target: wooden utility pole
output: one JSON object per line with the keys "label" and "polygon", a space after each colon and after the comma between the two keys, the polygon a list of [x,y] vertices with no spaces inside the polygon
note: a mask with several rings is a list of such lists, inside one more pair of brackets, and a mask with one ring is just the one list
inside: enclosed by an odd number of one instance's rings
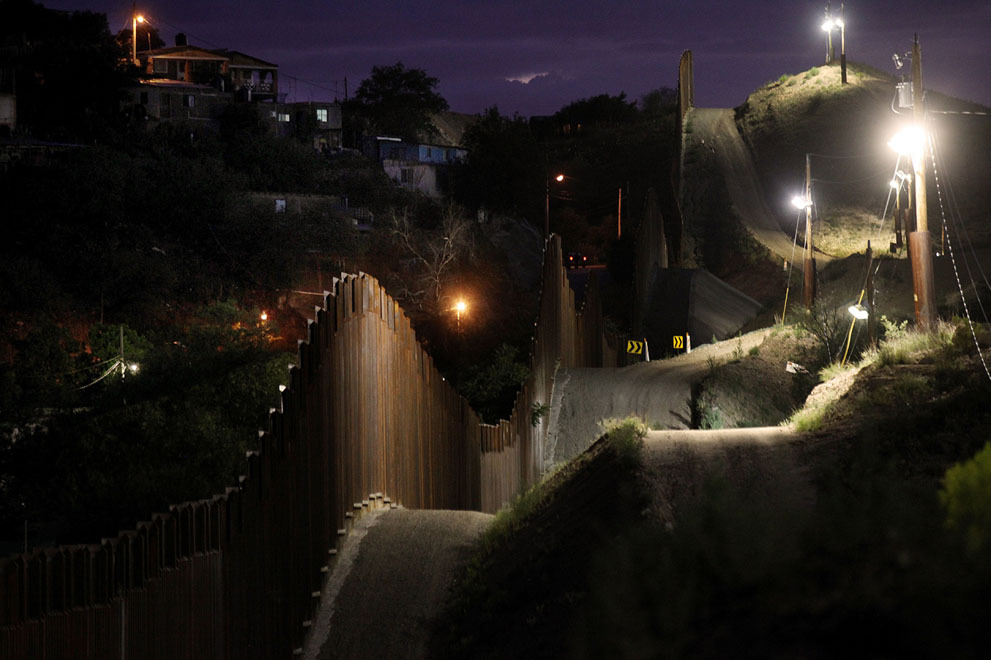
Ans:
{"label": "wooden utility pole", "polygon": [[803,297],[806,307],[811,309],[814,303],[816,295],[816,266],[813,254],[812,213],[811,186],[811,154],[806,154],[806,185],[805,194],[806,214]]}
{"label": "wooden utility pole", "polygon": [[[909,242],[913,276],[915,312],[917,324],[925,328],[933,327],[936,319],[936,304],[933,271],[932,238],[928,229],[925,166],[924,158],[926,147],[924,139],[922,145],[913,145],[911,156],[915,177],[915,202],[916,220],[914,231],[909,234]],[[921,51],[917,33],[914,39],[912,54],[913,100],[913,114],[916,127],[924,136],[925,122],[924,94],[922,74]]]}
{"label": "wooden utility pole", "polygon": [[621,228],[622,206],[622,187],[620,187],[618,191],[618,198],[617,221],[617,239],[621,239]]}

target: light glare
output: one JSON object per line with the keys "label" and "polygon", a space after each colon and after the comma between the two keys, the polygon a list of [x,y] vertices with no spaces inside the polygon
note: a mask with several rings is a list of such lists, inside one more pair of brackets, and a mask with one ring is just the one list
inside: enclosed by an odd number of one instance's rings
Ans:
{"label": "light glare", "polygon": [[867,319],[869,315],[868,311],[863,305],[857,304],[859,305],[852,305],[848,307],[848,311],[855,319],[860,320]]}

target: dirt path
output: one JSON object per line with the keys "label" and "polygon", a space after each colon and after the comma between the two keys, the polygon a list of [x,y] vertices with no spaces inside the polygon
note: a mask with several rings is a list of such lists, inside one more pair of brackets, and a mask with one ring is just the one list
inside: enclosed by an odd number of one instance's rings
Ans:
{"label": "dirt path", "polygon": [[692,386],[708,373],[710,360],[726,360],[737,354],[742,355],[763,341],[771,329],[764,329],[736,338],[704,346],[673,358],[619,368],[581,369],[559,369],[555,379],[550,408],[548,433],[544,448],[545,470],[558,463],[566,462],[584,451],[602,434],[601,420],[633,415],[641,417],[652,427],[671,429],[688,429],[691,425]]}
{"label": "dirt path", "polygon": [[343,544],[321,596],[321,606],[306,644],[303,657],[307,660],[320,660],[365,658],[418,659],[426,657],[427,622],[437,614],[456,571],[467,557],[468,549],[493,517],[478,512],[413,510],[401,509],[370,512],[361,518]]}
{"label": "dirt path", "polygon": [[[792,229],[781,227],[777,214],[770,211],[762,194],[753,159],[737,128],[732,109],[712,108],[693,108],[691,114],[692,138],[703,142],[714,153],[728,190],[734,213],[755,238],[784,260],[792,260]],[[817,254],[816,258],[821,264],[827,259],[826,255]],[[801,256],[802,243],[796,247],[796,255]],[[802,260],[796,257],[796,267],[802,268]]]}

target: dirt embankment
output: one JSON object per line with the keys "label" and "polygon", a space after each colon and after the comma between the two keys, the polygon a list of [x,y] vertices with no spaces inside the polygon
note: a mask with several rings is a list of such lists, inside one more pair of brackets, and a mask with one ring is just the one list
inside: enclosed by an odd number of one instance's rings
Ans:
{"label": "dirt embankment", "polygon": [[360,520],[341,548],[321,596],[321,607],[314,621],[304,655],[309,660],[367,658],[418,659],[427,657],[426,646],[429,630],[428,622],[436,616],[457,573],[466,560],[472,545],[492,519],[491,515],[467,511],[436,511],[396,509],[368,513]]}

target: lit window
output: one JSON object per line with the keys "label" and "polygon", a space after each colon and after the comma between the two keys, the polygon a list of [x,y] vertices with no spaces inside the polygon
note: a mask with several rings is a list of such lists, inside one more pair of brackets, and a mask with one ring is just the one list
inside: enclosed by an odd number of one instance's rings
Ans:
{"label": "lit window", "polygon": [[286,199],[275,199],[275,213],[285,213],[286,209]]}
{"label": "lit window", "polygon": [[320,122],[328,122],[328,110],[325,108],[318,108],[316,111],[317,120]]}
{"label": "lit window", "polygon": [[279,113],[278,116],[278,121],[281,122],[290,122],[290,115],[287,113]]}

